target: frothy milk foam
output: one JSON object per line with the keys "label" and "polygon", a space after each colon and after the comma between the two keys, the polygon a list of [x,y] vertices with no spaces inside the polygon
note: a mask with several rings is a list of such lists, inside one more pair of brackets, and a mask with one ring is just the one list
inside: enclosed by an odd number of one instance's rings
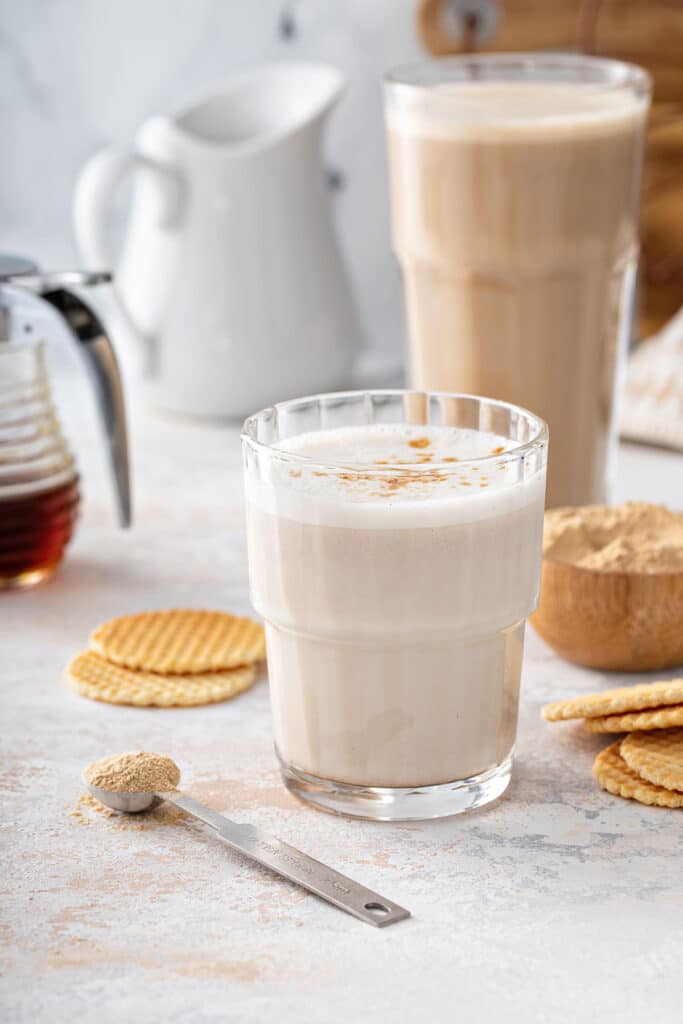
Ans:
{"label": "frothy milk foam", "polygon": [[282,760],[309,775],[351,784],[386,787],[426,786],[468,778],[500,764],[510,754],[514,739],[525,619],[536,603],[541,545],[544,481],[542,472],[519,481],[517,464],[499,457],[513,442],[494,434],[449,427],[374,425],[303,434],[280,443],[283,461],[272,461],[269,479],[247,477],[247,523],[252,599],[266,621],[269,673],[276,743]]}
{"label": "frothy milk foam", "polygon": [[617,366],[624,353],[630,329],[630,305],[638,249],[637,232],[640,168],[647,101],[629,89],[580,83],[454,82],[388,94],[387,117],[394,245],[402,266],[415,387],[490,395],[529,408],[548,422],[552,441],[548,477],[548,505],[603,503],[613,447]]}

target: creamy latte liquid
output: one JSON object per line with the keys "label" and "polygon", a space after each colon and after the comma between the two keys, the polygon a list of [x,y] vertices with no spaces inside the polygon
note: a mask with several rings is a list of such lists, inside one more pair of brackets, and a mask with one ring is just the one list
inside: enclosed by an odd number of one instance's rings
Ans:
{"label": "creamy latte liquid", "polygon": [[495,434],[459,428],[394,424],[344,427],[301,434],[274,446],[274,451],[297,458],[271,462],[266,475],[246,474],[248,547],[252,600],[266,622],[269,676],[276,744],[284,763],[313,777],[359,786],[384,787],[430,786],[469,778],[504,763],[514,745],[525,619],[537,603],[544,499],[544,470],[520,480],[518,467],[498,457],[514,443]]}
{"label": "creamy latte liquid", "polygon": [[552,446],[548,476],[548,505],[603,503],[614,429],[617,370],[628,337],[637,253],[637,225],[641,157],[647,101],[630,89],[566,82],[463,81],[412,88],[388,86],[387,117],[394,245],[403,270],[414,387],[479,393],[523,405],[548,421]]}

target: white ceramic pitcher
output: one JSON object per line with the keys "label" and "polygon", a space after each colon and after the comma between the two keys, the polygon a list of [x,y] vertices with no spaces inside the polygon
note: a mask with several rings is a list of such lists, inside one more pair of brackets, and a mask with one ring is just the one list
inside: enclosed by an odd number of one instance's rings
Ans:
{"label": "white ceramic pitcher", "polygon": [[196,415],[235,416],[293,395],[345,387],[359,343],[359,325],[333,227],[329,197],[320,161],[321,133],[325,118],[344,87],[341,74],[332,66],[301,62],[264,65],[235,74],[223,87],[176,114],[152,117],[141,126],[133,150],[110,147],[96,154],[84,167],[77,182],[74,204],[76,238],[84,265],[109,268],[112,263],[108,240],[111,202],[119,182],[132,169],[134,178],[132,212],[115,278],[117,299],[127,321],[146,348],[144,363],[150,401],[156,407]]}

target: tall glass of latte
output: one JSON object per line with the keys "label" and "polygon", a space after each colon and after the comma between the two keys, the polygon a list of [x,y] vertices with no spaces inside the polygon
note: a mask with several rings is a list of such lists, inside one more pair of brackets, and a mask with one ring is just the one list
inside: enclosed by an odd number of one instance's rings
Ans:
{"label": "tall glass of latte", "polygon": [[647,73],[632,65],[580,56],[505,54],[447,59],[401,69],[387,76],[385,91],[394,247],[402,267],[414,387],[464,391],[514,402],[531,409],[548,422],[553,446],[548,469],[548,505],[601,503],[608,499],[615,437],[615,407],[623,360],[631,330],[638,243],[638,214],[641,162],[650,88]]}

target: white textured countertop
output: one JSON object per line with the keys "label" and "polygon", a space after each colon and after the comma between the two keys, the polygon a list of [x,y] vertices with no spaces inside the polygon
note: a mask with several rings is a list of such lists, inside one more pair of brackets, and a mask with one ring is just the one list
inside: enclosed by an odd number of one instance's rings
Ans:
{"label": "white textured countertop", "polygon": [[[550,727],[538,717],[543,702],[622,682],[559,661],[531,630],[528,634],[517,758],[512,785],[503,800],[476,813],[435,823],[393,826],[338,819],[302,806],[281,787],[275,765],[265,680],[233,702],[194,709],[137,709],[93,703],[71,693],[60,680],[63,667],[96,624],[112,616],[146,608],[192,605],[249,611],[237,429],[151,416],[133,407],[135,528],[126,534],[116,529],[91,408],[75,411],[85,392],[80,383],[69,392],[71,409],[65,419],[84,474],[85,506],[77,536],[59,576],[38,590],[0,595],[0,674],[2,681],[2,938],[1,1017],[8,1021],[317,1022],[468,1021],[572,1022],[679,1021],[683,990],[683,813],[638,805],[601,792],[591,778],[592,758],[605,741],[571,724]],[[157,812],[148,819],[106,818],[78,805],[83,765],[104,755],[140,747],[172,755],[182,768],[184,788],[213,807],[264,827],[411,909],[413,919],[385,930],[371,929],[228,851],[202,826]],[[618,499],[635,497],[683,507],[683,459],[670,453],[626,446],[621,450]]]}

